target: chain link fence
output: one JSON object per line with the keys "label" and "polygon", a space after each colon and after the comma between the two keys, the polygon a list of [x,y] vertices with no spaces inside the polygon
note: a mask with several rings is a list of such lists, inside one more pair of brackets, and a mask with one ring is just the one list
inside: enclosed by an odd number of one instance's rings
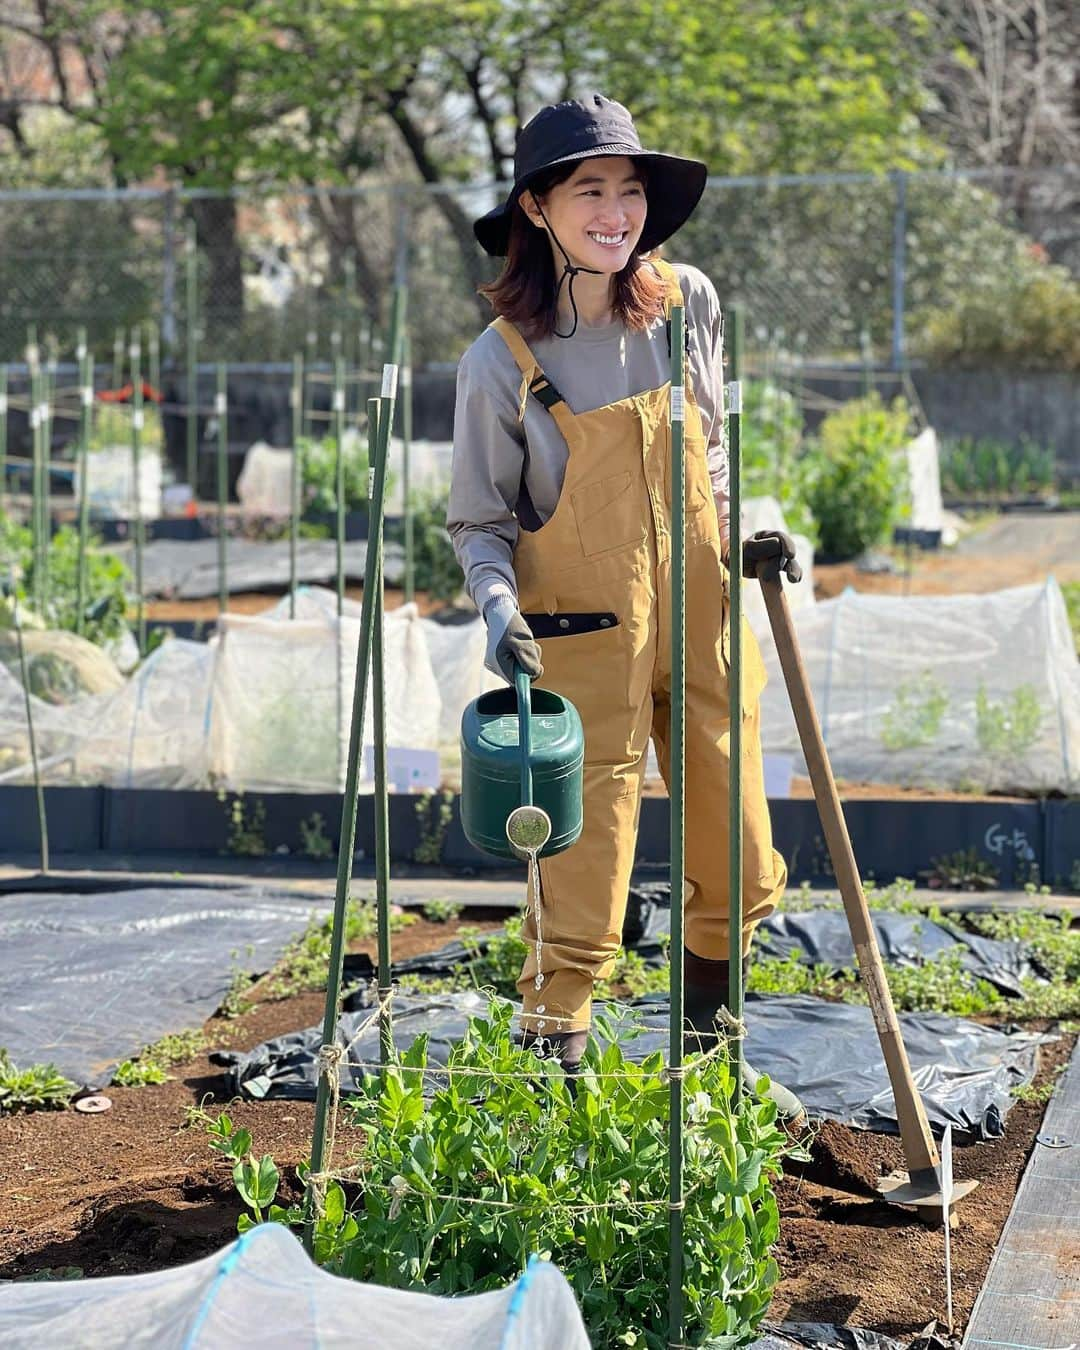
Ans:
{"label": "chain link fence", "polygon": [[[302,351],[313,362],[340,353],[353,365],[378,360],[394,281],[409,283],[414,365],[455,361],[490,315],[475,290],[497,267],[474,243],[470,225],[503,191],[492,186],[439,189],[397,185],[349,190],[316,189],[271,195],[146,190],[0,193],[0,361],[18,364],[31,337],[64,359],[84,332],[100,363],[113,360],[117,331],[157,323],[166,368],[182,369],[192,362],[279,363]],[[671,257],[698,265],[711,276],[725,304],[740,302],[747,317],[747,351],[752,360],[771,352],[815,363],[864,361],[895,368],[918,353],[924,317],[954,301],[964,288],[993,287],[1020,239],[1080,277],[1080,169],[943,174],[835,175],[784,178],[711,180],[701,206],[670,249]]]}

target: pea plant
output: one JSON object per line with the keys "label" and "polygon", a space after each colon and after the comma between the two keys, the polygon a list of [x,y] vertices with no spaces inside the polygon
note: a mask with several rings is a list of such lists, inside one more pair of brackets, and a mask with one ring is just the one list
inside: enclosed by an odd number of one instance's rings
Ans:
{"label": "pea plant", "polygon": [[[452,1294],[497,1288],[516,1278],[534,1251],[551,1257],[574,1288],[593,1344],[663,1349],[667,1342],[669,1084],[659,1052],[636,1064],[625,1057],[611,1029],[601,1024],[572,1087],[555,1061],[539,1059],[514,1044],[509,1005],[494,1000],[451,1051],[446,1071],[430,1065],[424,1036],[379,1077],[370,1077],[344,1110],[353,1132],[354,1163],[327,1185],[314,1234],[315,1260],[337,1274],[394,1287]],[[685,1265],[690,1343],[733,1347],[753,1341],[779,1275],[771,1250],[780,1230],[771,1184],[793,1146],[776,1122],[774,1104],[750,1095],[733,1102],[731,1071],[723,1057],[691,1061],[686,1070]],[[250,1211],[240,1221],[244,1228],[260,1216],[298,1228],[304,1220],[301,1206],[275,1204],[277,1174],[270,1157],[254,1158],[250,1138],[221,1117],[212,1126],[213,1145],[234,1160],[234,1180]],[[436,1082],[434,1094],[425,1096],[425,1076]]]}

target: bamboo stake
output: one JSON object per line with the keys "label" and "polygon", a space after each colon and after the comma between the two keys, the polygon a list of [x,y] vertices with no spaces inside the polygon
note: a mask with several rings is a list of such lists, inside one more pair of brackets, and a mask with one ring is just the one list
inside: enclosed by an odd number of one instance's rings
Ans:
{"label": "bamboo stake", "polygon": [[215,413],[218,425],[217,450],[217,514],[218,536],[219,600],[219,613],[224,613],[228,607],[227,558],[227,520],[226,511],[228,490],[227,437],[227,373],[225,363],[219,362],[217,366],[217,387],[215,401]]}
{"label": "bamboo stake", "polygon": [[[373,773],[374,781],[377,942],[380,1049],[380,1063],[386,1065],[390,1061],[393,1045],[389,998],[391,991],[391,965],[389,871],[389,818],[387,778],[383,631],[384,619],[384,588],[382,531],[381,526],[376,532],[369,527],[368,547],[375,551],[374,616],[372,639],[373,722]],[[385,397],[385,385],[383,398],[369,400],[369,464],[373,464],[378,451],[379,433],[383,420],[393,418],[393,397]]]}
{"label": "bamboo stake", "polygon": [[[390,418],[380,420],[375,456],[369,472],[370,525],[354,685],[350,734],[340,826],[336,885],[322,1039],[323,1046],[335,1046],[339,1011],[348,895],[351,882],[356,829],[357,793],[369,664],[373,634],[377,548],[381,540],[386,463]],[[330,1078],[331,1066],[321,1058],[316,1101],[310,1175],[320,1177],[326,1164],[328,1111],[331,1103]],[[304,1243],[310,1255],[312,1249],[315,1213],[315,1191],[310,1180],[306,1189]],[[384,392],[388,393],[391,410],[396,382],[396,368],[388,365],[384,372]]]}
{"label": "bamboo stake", "polygon": [[335,503],[336,507],[335,538],[337,613],[339,617],[343,614],[345,591],[344,548],[346,516],[345,467],[344,451],[345,399],[344,364],[339,356],[334,358],[332,399],[333,431],[335,454]]}
{"label": "bamboo stake", "polygon": [[186,434],[186,474],[193,501],[198,500],[198,367],[197,362],[198,262],[196,228],[193,221],[188,221],[186,228],[185,250],[186,262],[186,412],[185,426]]}
{"label": "bamboo stake", "polygon": [[140,657],[145,656],[146,638],[145,599],[143,589],[143,559],[145,544],[145,522],[143,517],[141,495],[141,449],[144,414],[141,372],[141,348],[137,336],[132,342],[129,350],[132,384],[131,442],[133,486],[132,496],[133,508],[132,520],[134,539],[135,581],[137,612],[137,640]]}
{"label": "bamboo stake", "polygon": [[78,451],[79,478],[78,527],[78,556],[76,614],[76,633],[82,634],[85,620],[87,572],[87,554],[89,514],[88,464],[93,405],[93,357],[87,354],[83,342],[80,346],[80,427]]}
{"label": "bamboo stake", "polygon": [[297,352],[294,356],[292,383],[290,391],[290,403],[292,418],[292,438],[293,454],[291,472],[290,535],[290,568],[289,607],[290,619],[296,619],[297,556],[303,464],[302,435],[303,363],[303,355]]}
{"label": "bamboo stake", "polygon": [[671,902],[669,1058],[670,1102],[669,1137],[669,1296],[668,1339],[670,1347],[681,1347],[684,1342],[683,1252],[684,1236],[683,1128],[684,936],[685,840],[684,834],[685,678],[685,517],[684,386],[685,348],[684,309],[674,305],[670,312],[671,339],[670,412],[672,504],[671,615],[670,830],[670,886]]}

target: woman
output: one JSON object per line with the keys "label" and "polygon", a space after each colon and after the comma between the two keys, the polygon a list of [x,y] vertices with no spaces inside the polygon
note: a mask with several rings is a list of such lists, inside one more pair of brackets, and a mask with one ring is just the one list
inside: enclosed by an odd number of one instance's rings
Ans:
{"label": "woman", "polygon": [[[590,1025],[592,985],[608,974],[619,949],[650,734],[665,778],[669,771],[671,545],[668,309],[685,306],[688,356],[686,403],[686,1012],[699,1041],[715,1039],[715,1019],[728,998],[728,797],[727,464],[723,437],[722,318],[716,291],[693,267],[672,267],[649,255],[686,221],[701,197],[707,173],[703,163],[643,150],[628,111],[616,102],[594,95],[542,109],[521,132],[515,158],[515,184],[506,202],[473,224],[482,247],[507,261],[498,280],[484,289],[499,317],[466,352],[459,367],[448,527],[472,597],[488,626],[487,665],[512,683],[515,664],[577,705],[585,729],[584,830],[574,848],[542,862],[543,927],[538,969],[532,914],[526,917],[527,959],[520,980],[526,1043],[543,1039],[571,1070],[580,1059]],[[765,671],[749,629],[744,635],[744,953],[756,922],[772,911],[787,882],[783,859],[774,851],[763,784],[757,706]],[[785,1115],[801,1109],[789,1093]]]}

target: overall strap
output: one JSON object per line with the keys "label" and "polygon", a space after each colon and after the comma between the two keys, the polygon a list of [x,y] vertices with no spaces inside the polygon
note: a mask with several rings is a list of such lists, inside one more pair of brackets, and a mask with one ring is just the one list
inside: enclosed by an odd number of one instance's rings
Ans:
{"label": "overall strap", "polygon": [[522,381],[519,404],[518,422],[523,421],[528,394],[532,393],[542,405],[555,415],[558,421],[557,405],[561,405],[561,410],[568,410],[560,393],[548,378],[531,350],[516,327],[504,317],[500,316],[489,325],[499,334],[509,349],[522,373]]}

